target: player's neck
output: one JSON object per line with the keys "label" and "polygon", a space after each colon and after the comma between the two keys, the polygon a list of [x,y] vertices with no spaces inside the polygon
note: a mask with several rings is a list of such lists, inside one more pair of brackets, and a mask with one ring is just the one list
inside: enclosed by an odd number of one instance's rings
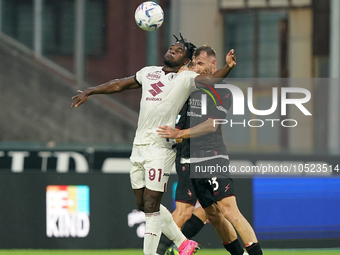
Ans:
{"label": "player's neck", "polygon": [[165,66],[161,69],[166,73],[171,73],[172,72],[177,73],[180,68],[181,67],[171,67]]}

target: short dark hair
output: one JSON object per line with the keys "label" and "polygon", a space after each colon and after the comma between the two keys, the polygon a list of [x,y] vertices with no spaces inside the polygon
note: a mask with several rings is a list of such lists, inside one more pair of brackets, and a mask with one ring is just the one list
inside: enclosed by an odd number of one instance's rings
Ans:
{"label": "short dark hair", "polygon": [[216,53],[214,49],[208,45],[205,45],[198,47],[193,54],[194,57],[198,57],[202,52],[206,52],[208,56],[216,57]]}
{"label": "short dark hair", "polygon": [[178,35],[180,35],[180,39],[179,39],[174,35],[173,35],[178,43],[182,43],[185,47],[186,52],[185,56],[191,60],[192,60],[192,57],[194,52],[196,48],[196,46],[192,43],[188,41],[184,38],[183,37],[181,33]]}

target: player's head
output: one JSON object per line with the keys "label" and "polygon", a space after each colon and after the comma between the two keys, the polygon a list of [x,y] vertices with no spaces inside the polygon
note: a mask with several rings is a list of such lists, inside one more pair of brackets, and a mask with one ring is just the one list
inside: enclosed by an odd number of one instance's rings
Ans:
{"label": "player's head", "polygon": [[198,47],[195,51],[193,55],[193,60],[195,67],[195,71],[200,74],[211,74],[215,72],[216,70],[216,53],[213,48],[207,45],[203,45],[203,46]]}
{"label": "player's head", "polygon": [[176,42],[170,46],[164,57],[164,64],[169,67],[180,67],[186,64],[193,59],[192,58],[192,57],[196,47],[195,45],[189,42],[185,39],[183,38],[181,34],[180,35],[181,39],[179,39],[174,35]]}

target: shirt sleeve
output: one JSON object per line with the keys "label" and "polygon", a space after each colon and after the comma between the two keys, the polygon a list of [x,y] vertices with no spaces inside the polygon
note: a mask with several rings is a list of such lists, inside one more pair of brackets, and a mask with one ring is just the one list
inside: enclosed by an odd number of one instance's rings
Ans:
{"label": "shirt sleeve", "polygon": [[137,73],[134,77],[135,82],[140,86],[142,86],[142,85],[137,79]]}
{"label": "shirt sleeve", "polygon": [[224,93],[219,93],[219,98],[212,99],[211,96],[207,95],[207,106],[208,104],[207,117],[210,118],[225,119],[229,109],[232,103],[232,95],[229,89],[225,91],[222,92]]}
{"label": "shirt sleeve", "polygon": [[196,87],[195,82],[195,77],[199,75],[198,73],[191,71],[190,71],[187,70],[182,72],[184,76],[185,81],[186,79],[186,83],[188,86],[188,88],[190,92],[190,94],[198,90]]}
{"label": "shirt sleeve", "polygon": [[142,86],[143,75],[145,74],[146,68],[145,66],[144,68],[143,68],[137,72],[134,78],[137,84],[140,84],[138,85]]}

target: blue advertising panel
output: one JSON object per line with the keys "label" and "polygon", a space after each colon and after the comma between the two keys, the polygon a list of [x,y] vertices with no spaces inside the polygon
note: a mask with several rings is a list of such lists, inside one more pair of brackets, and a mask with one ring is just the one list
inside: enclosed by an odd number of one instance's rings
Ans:
{"label": "blue advertising panel", "polygon": [[253,178],[253,217],[255,230],[260,240],[307,239],[317,239],[340,238],[340,178]]}

